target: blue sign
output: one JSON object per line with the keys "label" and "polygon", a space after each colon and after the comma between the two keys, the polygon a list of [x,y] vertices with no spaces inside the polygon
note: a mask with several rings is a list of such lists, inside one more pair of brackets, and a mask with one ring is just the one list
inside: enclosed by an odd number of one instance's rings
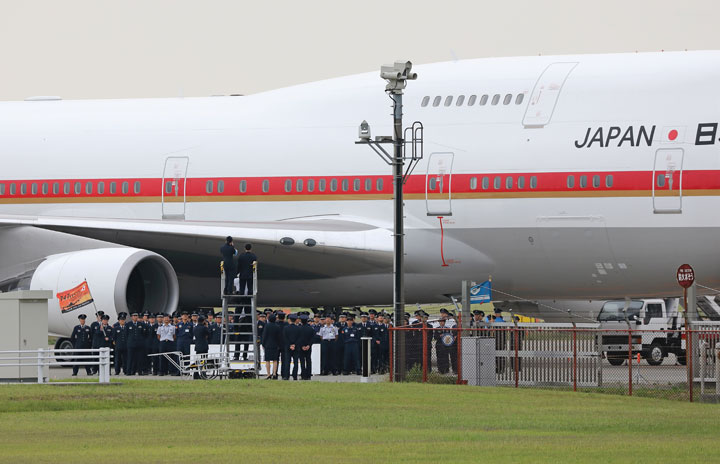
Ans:
{"label": "blue sign", "polygon": [[470,297],[471,303],[486,303],[491,301],[491,281],[489,280],[478,285],[471,287],[470,292]]}

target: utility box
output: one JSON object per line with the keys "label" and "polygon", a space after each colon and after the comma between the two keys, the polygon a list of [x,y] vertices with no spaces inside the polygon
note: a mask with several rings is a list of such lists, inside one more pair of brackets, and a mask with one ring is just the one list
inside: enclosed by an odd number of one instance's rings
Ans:
{"label": "utility box", "polygon": [[496,340],[492,337],[462,337],[462,376],[468,385],[481,386],[496,386],[496,369],[495,365],[496,353]]}
{"label": "utility box", "polygon": [[[48,345],[48,300],[53,297],[53,291],[38,290],[36,291],[16,291],[4,293],[0,293],[0,344],[0,351],[34,351],[35,353],[22,354],[18,353],[10,353],[0,354],[0,358],[4,358],[22,356],[34,359],[26,362],[30,366],[0,366],[0,381],[28,381],[37,382],[38,377],[37,358],[37,352],[38,348],[47,349]],[[14,361],[6,360],[0,362],[0,364],[21,364],[20,360]],[[45,367],[46,374],[47,378],[47,367]]]}

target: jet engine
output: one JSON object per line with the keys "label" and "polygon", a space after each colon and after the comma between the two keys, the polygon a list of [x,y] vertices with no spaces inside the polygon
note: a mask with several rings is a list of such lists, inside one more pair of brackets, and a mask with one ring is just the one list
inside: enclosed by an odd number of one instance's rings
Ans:
{"label": "jet engine", "polygon": [[[101,310],[110,316],[112,324],[120,312],[137,312],[170,313],[176,310],[179,296],[179,289],[177,277],[171,264],[163,257],[150,251],[133,248],[100,248],[52,255],[48,256],[38,267],[32,276],[30,286],[31,290],[52,290],[54,297],[49,301],[48,333],[67,338],[78,321],[76,316],[82,312],[88,315],[88,325],[95,320],[94,316],[95,310]],[[74,290],[68,299],[64,301],[62,310],[58,294]]]}

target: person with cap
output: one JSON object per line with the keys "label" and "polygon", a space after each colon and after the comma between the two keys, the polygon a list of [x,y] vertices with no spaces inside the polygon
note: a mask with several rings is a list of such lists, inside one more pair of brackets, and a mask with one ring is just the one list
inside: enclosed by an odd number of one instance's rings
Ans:
{"label": "person with cap", "polygon": [[389,340],[389,324],[385,320],[389,319],[387,314],[382,313],[378,316],[378,320],[377,337],[379,341],[379,353],[378,372],[383,373],[387,372],[389,368],[389,351],[390,347]]}
{"label": "person with cap", "polygon": [[147,328],[143,322],[139,320],[139,315],[136,311],[131,314],[132,320],[125,325],[128,348],[128,365],[129,367],[127,375],[144,375],[141,370],[142,366],[142,356]]}
{"label": "person with cap", "polygon": [[[95,333],[99,328],[102,323],[102,317],[104,316],[104,312],[100,310],[95,312],[96,320],[90,326],[91,335],[92,343],[92,349],[97,349],[101,347],[100,345],[96,345]],[[91,366],[91,370],[93,374],[97,374],[99,371],[99,366]],[[98,362],[100,358],[94,358],[93,361]]]}
{"label": "person with cap", "polygon": [[321,375],[324,376],[332,374],[337,376],[336,357],[336,346],[339,333],[338,328],[334,326],[333,321],[330,315],[326,315],[325,323],[319,330],[319,335],[321,339]]}
{"label": "person with cap", "polygon": [[119,375],[121,370],[124,375],[128,375],[127,338],[127,334],[125,329],[126,313],[120,312],[118,315],[118,321],[113,327],[113,333],[114,351],[113,355],[114,359],[114,369],[115,375]]}
{"label": "person with cap", "polygon": [[[474,310],[472,313],[472,318],[470,322],[470,328],[479,329],[484,328],[485,324],[483,320],[485,315],[483,311],[479,310]],[[477,336],[481,336],[482,331],[474,331],[471,335]]]}
{"label": "person with cap", "polygon": [[[337,368],[338,372],[343,371],[344,369],[344,353],[345,347],[343,342],[339,338],[339,340],[336,346],[336,352]],[[340,334],[345,327],[347,327],[347,312],[344,311],[339,314],[337,322],[335,324]]]}
{"label": "person with cap", "polygon": [[270,314],[268,318],[268,322],[263,331],[263,334],[261,342],[264,349],[266,365],[267,379],[277,379],[279,352],[282,345],[282,327],[277,324],[277,316],[274,314]]}
{"label": "person with cap", "polygon": [[212,345],[222,345],[222,333],[223,329],[222,324],[222,313],[218,313],[214,315],[214,320],[209,326],[210,336],[209,343]]}
{"label": "person with cap", "polygon": [[184,310],[181,314],[181,320],[177,326],[176,337],[177,351],[181,352],[185,356],[190,356],[190,349],[193,339],[193,326],[188,316],[188,312]]}
{"label": "person with cap", "polygon": [[[100,325],[93,334],[93,342],[92,342],[94,349],[99,348],[112,348],[113,344],[113,331],[109,324],[109,315],[101,315],[101,323]],[[94,368],[94,373],[96,373],[100,370]]]}
{"label": "person with cap", "polygon": [[159,371],[159,356],[149,356],[158,353],[159,345],[159,341],[157,337],[157,331],[162,319],[162,315],[157,315],[154,313],[150,313],[147,323],[146,323],[148,331],[148,337],[146,345],[146,372],[156,376]]}
{"label": "person with cap", "polygon": [[298,329],[299,333],[298,344],[298,351],[301,370],[301,380],[310,380],[312,375],[312,347],[315,336],[315,330],[309,324],[309,314],[306,312],[299,316],[301,323]]}
{"label": "person with cap", "polygon": [[340,332],[341,339],[344,346],[344,351],[343,374],[346,375],[353,373],[361,374],[360,357],[360,332],[357,326],[354,325],[354,314],[348,314],[347,319],[347,324]]}
{"label": "person with cap", "polygon": [[453,372],[457,373],[457,355],[456,334],[453,329],[446,327],[447,316],[442,316],[438,322],[438,326],[433,332],[433,337],[435,340],[435,347],[437,359],[437,365],[438,371],[442,374],[448,374],[451,365]]}
{"label": "person with cap", "polygon": [[[92,345],[92,336],[90,327],[85,324],[86,320],[86,314],[79,314],[78,319],[80,323],[74,327],[70,339],[75,349],[90,349]],[[85,365],[86,374],[91,376],[94,372],[90,365]],[[75,362],[89,362],[93,358],[88,358],[84,357],[75,359]],[[77,376],[79,365],[73,365],[73,376]]]}
{"label": "person with cap", "polygon": [[206,324],[206,320],[203,315],[199,315],[197,324],[193,330],[193,334],[195,341],[195,354],[207,354],[209,350],[209,345],[208,345],[210,333],[208,328]]}
{"label": "person with cap", "polygon": [[248,243],[244,247],[244,252],[238,256],[239,295],[253,295],[253,268],[259,258],[252,252],[252,245]]}
{"label": "person with cap", "polygon": [[[176,343],[175,326],[171,324],[169,315],[165,314],[163,317],[162,325],[158,326],[156,333],[156,337],[158,341],[158,353],[166,353],[175,351]],[[170,374],[170,361],[164,356],[155,356],[159,358],[158,367],[158,376],[164,376]]]}
{"label": "person with cap", "polygon": [[288,317],[290,322],[283,327],[283,362],[281,366],[281,378],[284,380],[289,380],[291,374],[290,369],[290,363],[292,363],[292,378],[297,381],[299,363],[300,347],[298,342],[301,334],[301,329],[296,323],[298,319],[298,315],[292,312]]}
{"label": "person with cap", "polygon": [[224,293],[228,295],[233,294],[233,282],[236,274],[234,258],[238,253],[237,249],[234,247],[233,238],[229,235],[226,239],[226,243],[220,248],[220,253],[223,259],[223,267],[225,278]]}

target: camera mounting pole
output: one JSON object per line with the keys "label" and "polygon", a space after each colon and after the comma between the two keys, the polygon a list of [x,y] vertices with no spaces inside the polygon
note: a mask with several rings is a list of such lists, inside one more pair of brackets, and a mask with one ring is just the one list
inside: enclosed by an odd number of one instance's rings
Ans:
{"label": "camera mounting pole", "polygon": [[[385,90],[393,101],[393,136],[379,136],[372,141],[369,124],[364,120],[359,126],[359,140],[355,144],[368,144],[387,164],[392,165],[394,193],[394,272],[394,319],[396,327],[403,325],[405,311],[404,288],[404,239],[403,184],[423,155],[422,143],[423,135],[422,123],[416,122],[407,130],[413,139],[409,142],[405,140],[402,120],[403,112],[403,92],[409,80],[416,80],[417,74],[411,71],[413,64],[409,61],[397,61],[392,65],[382,66],[380,76],[388,82]],[[404,381],[406,372],[405,331],[397,331],[393,338],[395,359],[393,364],[395,372],[391,373],[395,381]],[[404,173],[405,147],[408,143],[412,144],[408,168]],[[382,144],[393,144],[393,154],[391,155],[383,148]]]}

